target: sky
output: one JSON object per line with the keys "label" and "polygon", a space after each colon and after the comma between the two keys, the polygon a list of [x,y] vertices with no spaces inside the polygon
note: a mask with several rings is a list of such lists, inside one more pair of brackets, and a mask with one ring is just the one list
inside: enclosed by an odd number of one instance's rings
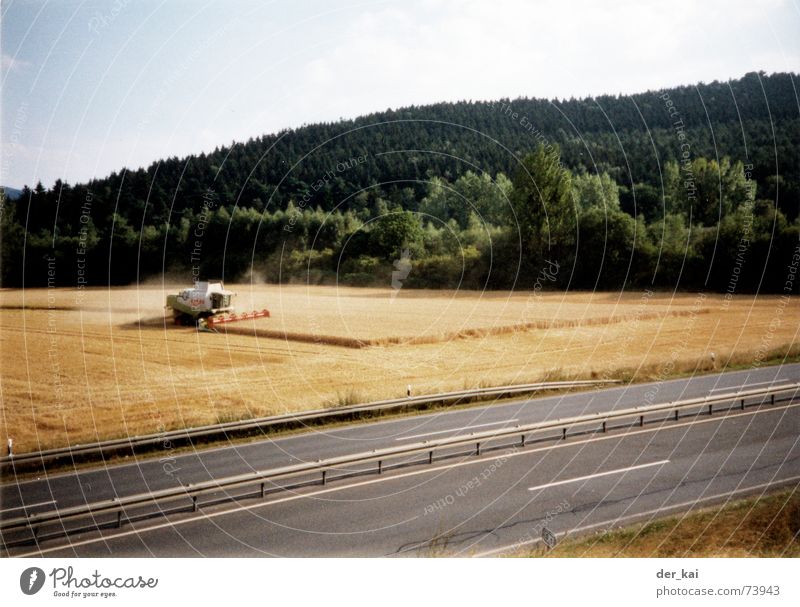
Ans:
{"label": "sky", "polygon": [[608,1],[570,0],[424,0],[376,1],[232,0],[75,0],[43,1],[1,0],[0,45],[2,52],[1,184],[14,187],[40,182],[49,187],[58,177],[72,184],[125,168],[135,169],[167,157],[179,157],[288,128],[428,102],[526,97],[564,98],[603,94],[629,94],[671,86],[737,78],[751,71],[800,71],[800,0]]}

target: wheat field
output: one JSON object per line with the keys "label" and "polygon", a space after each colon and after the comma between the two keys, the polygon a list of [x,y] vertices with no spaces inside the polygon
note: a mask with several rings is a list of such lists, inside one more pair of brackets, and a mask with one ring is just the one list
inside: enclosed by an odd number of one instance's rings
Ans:
{"label": "wheat field", "polygon": [[155,284],[128,288],[0,290],[0,378],[2,382],[1,436],[12,436],[19,452],[222,421],[399,396],[411,385],[415,394],[564,377],[664,378],[675,373],[753,363],[797,348],[800,311],[797,299],[777,296],[737,296],[727,301],[720,295],[653,293],[456,292],[271,285],[226,285],[239,294],[235,301],[238,311],[270,308],[272,317],[222,326],[219,333],[204,333],[164,320],[164,298],[184,286]]}

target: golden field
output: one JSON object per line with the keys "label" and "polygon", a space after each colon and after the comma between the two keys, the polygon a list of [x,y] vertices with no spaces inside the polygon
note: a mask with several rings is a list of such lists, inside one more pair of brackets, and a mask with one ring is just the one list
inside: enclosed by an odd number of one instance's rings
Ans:
{"label": "golden field", "polygon": [[711,367],[711,352],[716,353],[716,368],[759,361],[797,345],[800,314],[797,298],[738,296],[727,302],[721,295],[653,293],[598,293],[460,292],[266,285],[226,285],[239,294],[235,301],[238,311],[269,308],[273,317],[226,325],[216,334],[175,326],[164,318],[164,298],[186,285],[155,285],[123,288],[0,290],[0,327],[2,402],[0,437],[13,436],[18,452],[216,422],[403,395],[410,383],[415,394],[560,377],[658,378]]}

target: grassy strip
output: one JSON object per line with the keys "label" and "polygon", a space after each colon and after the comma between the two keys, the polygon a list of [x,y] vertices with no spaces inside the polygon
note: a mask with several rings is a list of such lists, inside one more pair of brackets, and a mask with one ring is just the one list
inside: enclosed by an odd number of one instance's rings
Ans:
{"label": "grassy strip", "polygon": [[[800,343],[793,343],[760,352],[751,350],[744,352],[721,353],[715,361],[705,357],[695,360],[686,360],[619,370],[615,378],[621,380],[625,383],[641,383],[673,379],[707,373],[725,372],[748,369],[755,369],[767,366],[800,362]],[[592,379],[598,374],[592,373]]]}
{"label": "grassy strip", "polygon": [[582,539],[567,540],[550,552],[540,547],[525,556],[538,557],[772,557],[800,557],[800,487],[796,486],[769,495],[738,500],[723,505],[609,532]]}

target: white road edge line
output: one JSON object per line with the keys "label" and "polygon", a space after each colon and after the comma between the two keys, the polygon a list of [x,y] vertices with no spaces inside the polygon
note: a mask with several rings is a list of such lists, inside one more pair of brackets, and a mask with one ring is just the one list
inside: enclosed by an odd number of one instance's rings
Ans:
{"label": "white road edge line", "polygon": [[0,514],[9,512],[17,510],[31,509],[36,507],[41,506],[52,504],[56,504],[56,500],[50,500],[50,501],[35,503],[37,504],[26,504],[21,506],[4,509],[0,510]]}
{"label": "white road edge line", "polygon": [[578,446],[592,442],[599,442],[630,437],[636,435],[670,430],[688,426],[693,426],[722,422],[740,417],[756,415],[800,407],[800,403],[733,414],[661,427],[638,430],[621,434],[609,434],[596,438],[545,446],[539,448],[477,458],[445,465],[425,468],[397,475],[388,475],[381,478],[373,479],[351,484],[331,487],[304,494],[293,494],[289,496],[272,500],[199,515],[191,518],[182,519],[116,533],[112,535],[100,536],[57,546],[37,549],[26,553],[10,555],[6,550],[6,558],[17,558],[30,557],[65,550],[84,545],[105,542],[115,539],[193,523],[241,512],[249,512],[268,507],[272,505],[359,487],[408,477],[436,472],[446,469],[478,464],[488,461],[538,453],[551,450]]}
{"label": "white road edge line", "polygon": [[515,418],[513,419],[481,424],[459,428],[455,428],[451,429],[420,434],[395,438],[395,441],[407,440],[429,436],[454,432],[459,432],[472,429],[505,424],[510,424],[519,420]]}
{"label": "white road edge line", "polygon": [[[788,385],[792,382],[786,379],[779,379],[781,380],[776,380],[753,383],[749,383],[737,386],[726,386],[714,388],[709,390],[710,393],[719,391],[728,390],[737,390],[743,388],[750,388],[755,386],[771,384],[776,388],[780,387],[784,385]],[[775,383],[777,382],[783,382],[781,383]]]}
{"label": "white road edge line", "polygon": [[528,488],[528,491],[534,491],[562,485],[580,481],[598,478],[616,474],[618,474],[650,467],[663,465],[669,462],[671,460],[660,460],[660,461],[623,468],[584,476],[550,483]]}

